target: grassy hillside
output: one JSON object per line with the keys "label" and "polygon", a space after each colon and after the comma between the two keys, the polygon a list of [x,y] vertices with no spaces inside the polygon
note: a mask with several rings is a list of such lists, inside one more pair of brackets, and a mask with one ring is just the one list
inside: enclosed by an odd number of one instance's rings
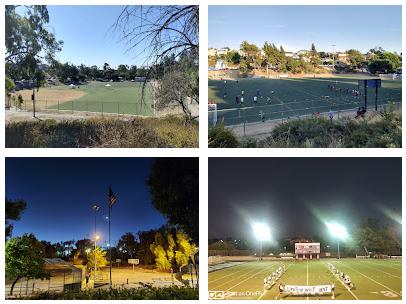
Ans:
{"label": "grassy hillside", "polygon": [[10,148],[29,147],[67,148],[70,147],[113,147],[132,148],[175,147],[198,147],[198,123],[186,122],[182,117],[168,116],[163,118],[146,118],[148,119],[135,118],[127,121],[111,119],[97,119],[66,121],[58,122],[54,120],[47,120],[36,122],[14,122],[6,124],[6,147]]}
{"label": "grassy hillside", "polygon": [[378,114],[370,116],[365,119],[355,120],[351,118],[345,118],[338,120],[331,121],[325,118],[317,118],[313,117],[300,120],[295,120],[284,123],[272,130],[269,137],[259,141],[249,138],[237,143],[234,135],[222,125],[217,126],[209,130],[209,147],[254,147],[277,148],[360,148],[364,147],[387,148],[401,147],[402,141],[402,125],[401,112],[395,112],[391,109],[387,110],[383,110]]}

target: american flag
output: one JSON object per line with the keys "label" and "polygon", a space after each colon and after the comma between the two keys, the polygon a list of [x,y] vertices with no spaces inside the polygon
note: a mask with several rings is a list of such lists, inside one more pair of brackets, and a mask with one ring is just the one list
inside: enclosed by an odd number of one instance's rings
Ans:
{"label": "american flag", "polygon": [[109,206],[110,208],[116,203],[117,199],[112,190],[111,185],[109,188]]}

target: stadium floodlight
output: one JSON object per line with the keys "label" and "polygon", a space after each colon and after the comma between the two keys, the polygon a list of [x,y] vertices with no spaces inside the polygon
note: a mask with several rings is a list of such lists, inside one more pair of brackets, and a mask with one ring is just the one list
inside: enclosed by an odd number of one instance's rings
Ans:
{"label": "stadium floodlight", "polygon": [[328,223],[326,224],[332,236],[336,238],[337,240],[338,259],[340,259],[340,239],[345,239],[348,235],[347,231],[345,227],[339,224],[335,223]]}
{"label": "stadium floodlight", "polygon": [[259,240],[260,244],[260,261],[262,258],[262,242],[270,240],[270,230],[268,226],[264,224],[260,223],[254,223],[252,227],[255,237]]}

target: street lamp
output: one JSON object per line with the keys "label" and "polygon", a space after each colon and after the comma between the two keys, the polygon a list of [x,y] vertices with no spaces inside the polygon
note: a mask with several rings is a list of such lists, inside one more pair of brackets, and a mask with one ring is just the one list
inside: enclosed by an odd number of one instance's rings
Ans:
{"label": "street lamp", "polygon": [[345,227],[339,224],[333,223],[328,223],[326,224],[332,236],[336,238],[337,240],[338,259],[340,259],[340,239],[345,239],[348,235],[347,231]]}
{"label": "street lamp", "polygon": [[265,241],[270,240],[270,231],[269,227],[264,224],[260,223],[254,223],[252,227],[255,237],[259,240],[260,244],[260,261],[262,258],[262,242]]}
{"label": "street lamp", "polygon": [[[94,204],[93,203],[92,208],[94,212],[94,248],[96,251],[96,242],[99,238],[99,236],[97,234],[96,223],[97,225],[97,211],[101,210],[100,209],[100,206],[96,205],[98,204]],[[96,262],[97,264],[96,256],[96,252],[94,252],[94,280],[96,276]]]}

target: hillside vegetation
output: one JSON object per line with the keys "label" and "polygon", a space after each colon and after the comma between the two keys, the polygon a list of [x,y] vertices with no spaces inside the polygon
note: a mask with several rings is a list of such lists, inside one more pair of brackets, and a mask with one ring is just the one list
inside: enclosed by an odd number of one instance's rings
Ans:
{"label": "hillside vegetation", "polygon": [[401,112],[397,112],[393,111],[393,107],[389,107],[381,111],[364,119],[356,120],[352,118],[344,118],[332,121],[326,118],[320,117],[319,118],[313,117],[299,120],[295,120],[281,124],[273,129],[268,137],[262,140],[257,140],[250,138],[238,142],[233,133],[225,128],[221,124],[209,130],[209,147],[249,147],[272,148],[361,148],[365,147],[372,148],[390,148],[401,147],[402,141],[402,125]]}
{"label": "hillside vegetation", "polygon": [[198,147],[198,124],[195,122],[191,122],[181,117],[171,116],[167,116],[163,118],[135,118],[128,121],[111,119],[97,119],[66,121],[45,120],[37,122],[37,121],[12,122],[7,124],[5,129],[6,139],[6,147],[11,148],[17,148],[21,147],[30,148],[45,148],[96,147],[144,148],[161,147]]}

